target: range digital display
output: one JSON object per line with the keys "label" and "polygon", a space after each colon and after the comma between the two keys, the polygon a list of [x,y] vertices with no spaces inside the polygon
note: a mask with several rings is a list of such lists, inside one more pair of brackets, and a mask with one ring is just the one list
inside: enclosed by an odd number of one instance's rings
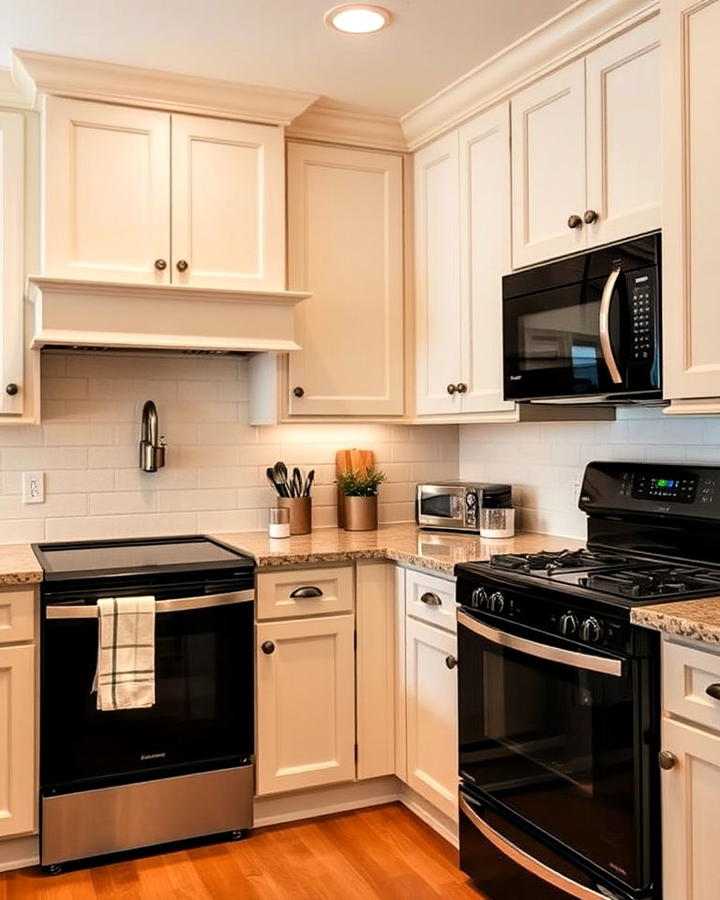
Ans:
{"label": "range digital display", "polygon": [[634,479],[632,495],[636,499],[659,500],[669,500],[684,503],[693,503],[697,491],[698,481],[697,476],[676,477],[671,471],[654,474],[637,474]]}

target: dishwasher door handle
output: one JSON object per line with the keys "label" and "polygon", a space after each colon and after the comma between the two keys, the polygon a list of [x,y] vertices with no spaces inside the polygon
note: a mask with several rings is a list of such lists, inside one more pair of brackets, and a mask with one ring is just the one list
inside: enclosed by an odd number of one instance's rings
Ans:
{"label": "dishwasher door handle", "polygon": [[[156,601],[156,613],[181,612],[222,606],[253,601],[256,592],[252,589],[242,591]],[[45,619],[64,620],[94,618],[98,618],[98,609],[95,604],[81,605],[64,605],[59,604],[46,606]]]}

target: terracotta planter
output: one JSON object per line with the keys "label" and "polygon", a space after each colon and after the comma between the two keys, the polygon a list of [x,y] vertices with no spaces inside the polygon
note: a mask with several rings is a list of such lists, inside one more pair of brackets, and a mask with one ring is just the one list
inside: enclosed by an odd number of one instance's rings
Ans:
{"label": "terracotta planter", "polygon": [[367,497],[355,496],[344,496],[344,529],[350,531],[367,531],[377,529],[378,521],[378,499],[376,495]]}
{"label": "terracotta planter", "polygon": [[276,501],[279,508],[288,508],[290,515],[290,534],[294,535],[307,534],[311,532],[311,526],[312,506],[310,497],[290,498],[281,498]]}

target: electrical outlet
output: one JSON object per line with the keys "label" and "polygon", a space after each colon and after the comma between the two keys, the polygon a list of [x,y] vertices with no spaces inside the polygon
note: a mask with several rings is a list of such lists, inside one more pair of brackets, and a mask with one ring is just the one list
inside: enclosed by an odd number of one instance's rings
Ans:
{"label": "electrical outlet", "polygon": [[44,495],[44,472],[22,472],[22,500],[24,504],[35,503],[43,503],[45,498]]}

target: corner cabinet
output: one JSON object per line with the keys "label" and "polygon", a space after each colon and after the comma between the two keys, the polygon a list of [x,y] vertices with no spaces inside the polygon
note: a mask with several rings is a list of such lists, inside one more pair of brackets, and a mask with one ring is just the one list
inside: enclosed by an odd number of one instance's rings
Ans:
{"label": "corner cabinet", "polygon": [[24,377],[25,356],[23,323],[24,319],[24,230],[24,117],[19,113],[0,111],[0,281],[3,289],[0,310],[0,415],[7,415],[10,423],[13,416],[28,412],[29,387]]}
{"label": "corner cabinet", "polygon": [[720,412],[720,346],[716,338],[720,327],[720,308],[717,301],[717,204],[720,193],[720,170],[717,165],[717,149],[720,138],[720,68],[717,63],[720,34],[720,0],[663,0],[661,7],[663,55],[664,144],[663,298],[664,397],[673,401],[668,412]]}
{"label": "corner cabinet", "polygon": [[513,268],[518,268],[622,239],[661,227],[661,154],[660,25],[657,16],[605,44],[585,57],[536,82],[512,98]]}
{"label": "corner cabinet", "polygon": [[276,291],[285,289],[284,248],[284,173],[283,132],[281,128],[45,96],[43,124],[43,274],[61,278]]}
{"label": "corner cabinet", "polygon": [[502,401],[502,276],[510,269],[510,145],[508,104],[493,108],[415,154],[416,355],[416,412],[418,416],[460,413],[512,413],[515,404]]}
{"label": "corner cabinet", "polygon": [[299,306],[296,315],[296,339],[302,348],[289,356],[287,409],[290,416],[398,416],[404,413],[403,158],[397,154],[297,143],[287,144],[288,284],[291,290],[310,290],[313,296]]}

